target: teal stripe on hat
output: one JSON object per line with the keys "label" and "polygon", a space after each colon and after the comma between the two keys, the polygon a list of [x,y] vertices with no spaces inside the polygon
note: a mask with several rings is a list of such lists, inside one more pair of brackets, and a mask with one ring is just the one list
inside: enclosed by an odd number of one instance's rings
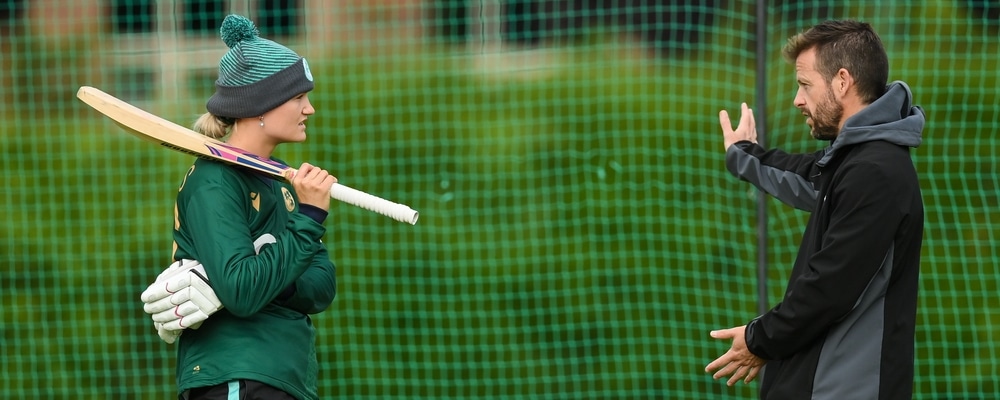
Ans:
{"label": "teal stripe on hat", "polygon": [[257,82],[286,68],[299,60],[299,55],[286,47],[269,40],[258,37],[250,40],[245,40],[237,44],[226,54],[221,58],[219,66],[219,83],[230,86],[237,86],[246,85]]}

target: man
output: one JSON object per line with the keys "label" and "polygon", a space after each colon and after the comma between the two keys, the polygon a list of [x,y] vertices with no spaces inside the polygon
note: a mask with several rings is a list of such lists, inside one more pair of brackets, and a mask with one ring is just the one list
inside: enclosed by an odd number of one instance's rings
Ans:
{"label": "man", "polygon": [[743,326],[710,332],[713,338],[732,340],[732,348],[705,368],[714,378],[729,377],[728,384],[752,381],[762,372],[760,399],[910,399],[912,394],[914,341],[920,251],[923,231],[923,206],[917,175],[908,150],[919,145],[924,124],[923,109],[911,105],[912,95],[906,83],[896,81],[887,86],[888,59],[880,39],[869,24],[847,20],[825,22],[791,38],[782,52],[795,66],[798,90],[793,103],[805,117],[813,138],[832,142],[823,150],[809,154],[791,154],[757,146],[753,113],[744,103],[738,127],[733,131],[727,111],[720,111],[728,171],[791,206],[812,212],[781,303]]}

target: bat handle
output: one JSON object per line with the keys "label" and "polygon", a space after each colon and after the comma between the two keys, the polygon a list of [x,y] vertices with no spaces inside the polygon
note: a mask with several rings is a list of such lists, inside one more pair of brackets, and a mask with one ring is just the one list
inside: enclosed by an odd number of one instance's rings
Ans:
{"label": "bat handle", "polygon": [[419,216],[418,212],[405,205],[397,203],[336,183],[330,188],[330,196],[335,199],[389,217],[398,221],[415,225]]}

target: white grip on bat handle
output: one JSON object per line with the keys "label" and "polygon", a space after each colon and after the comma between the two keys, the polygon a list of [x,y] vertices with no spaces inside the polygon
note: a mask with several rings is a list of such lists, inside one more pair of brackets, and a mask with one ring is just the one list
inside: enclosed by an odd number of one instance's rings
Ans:
{"label": "white grip on bat handle", "polygon": [[335,199],[394,219],[398,221],[415,225],[418,219],[419,213],[407,206],[402,204],[392,202],[384,199],[337,183],[334,183],[330,190],[330,196]]}

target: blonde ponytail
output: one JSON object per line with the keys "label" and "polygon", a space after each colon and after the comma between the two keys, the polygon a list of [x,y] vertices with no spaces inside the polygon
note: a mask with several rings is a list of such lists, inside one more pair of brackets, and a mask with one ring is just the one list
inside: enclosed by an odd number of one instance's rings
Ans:
{"label": "blonde ponytail", "polygon": [[210,113],[205,113],[196,120],[193,126],[193,130],[211,138],[217,139],[221,139],[225,136],[230,133],[235,123],[235,120],[216,116]]}

